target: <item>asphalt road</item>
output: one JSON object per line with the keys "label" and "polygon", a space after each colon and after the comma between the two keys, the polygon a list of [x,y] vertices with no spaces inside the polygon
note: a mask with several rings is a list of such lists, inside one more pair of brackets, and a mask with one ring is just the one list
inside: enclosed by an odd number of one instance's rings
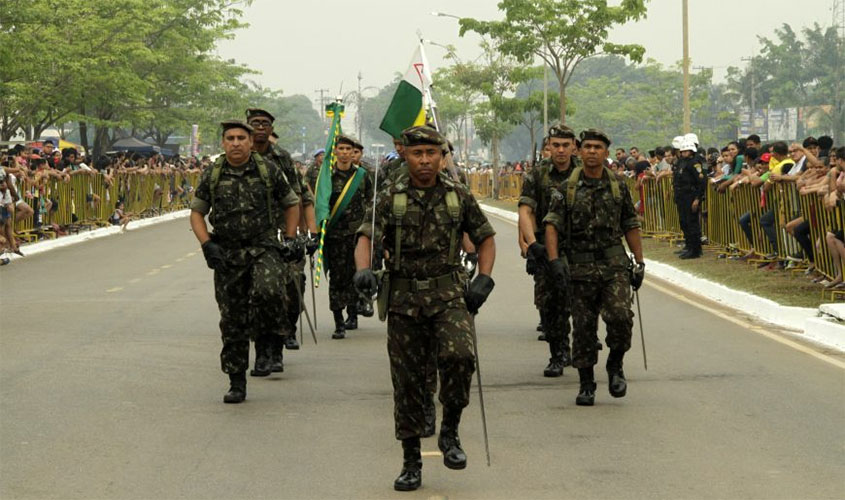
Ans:
{"label": "asphalt road", "polygon": [[546,345],[536,340],[537,315],[531,302],[531,284],[515,251],[515,226],[495,219],[499,254],[494,273],[497,287],[477,320],[493,467],[486,467],[477,394],[464,415],[461,436],[470,461],[464,472],[445,469],[433,438],[424,440],[423,489],[412,493],[394,493],[392,483],[401,466],[401,448],[393,437],[392,399],[383,323],[368,318],[346,340],[332,340],[325,285],[318,290],[318,346],[307,336],[301,351],[285,353],[286,372],[266,379],[249,379],[246,404],[223,405],[227,379],[219,370],[218,316],[208,271],[185,219],[20,259],[0,270],[0,498],[162,499],[363,498],[549,499],[568,498],[845,498],[845,370],[834,363],[779,342],[646,285],[641,292],[650,370],[643,370],[638,332],[625,364],[630,386],[626,399],[610,398],[603,369],[598,369],[599,389],[595,408],[576,407],[577,374],[568,368],[560,380],[541,376],[548,356]]}

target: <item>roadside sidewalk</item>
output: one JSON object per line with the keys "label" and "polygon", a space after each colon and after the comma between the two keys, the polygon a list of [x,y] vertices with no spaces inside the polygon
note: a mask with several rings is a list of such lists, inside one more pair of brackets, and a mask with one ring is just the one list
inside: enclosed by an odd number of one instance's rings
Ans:
{"label": "roadside sidewalk", "polygon": [[[818,308],[796,307],[783,306],[771,300],[745,292],[732,289],[718,283],[698,277],[662,262],[646,259],[647,276],[651,275],[671,283],[683,289],[690,294],[702,296],[736,310],[736,304],[743,304],[742,313],[789,331],[802,339],[807,339],[823,346],[845,353],[845,322],[828,312],[829,307],[825,305]],[[483,210],[515,224],[519,218],[515,211],[494,207],[481,203]]]}

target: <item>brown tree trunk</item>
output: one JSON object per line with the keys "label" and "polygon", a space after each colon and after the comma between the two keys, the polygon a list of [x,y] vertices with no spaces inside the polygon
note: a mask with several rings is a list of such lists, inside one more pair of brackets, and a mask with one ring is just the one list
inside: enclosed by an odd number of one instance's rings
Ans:
{"label": "brown tree trunk", "polygon": [[559,89],[560,111],[560,123],[565,126],[566,120],[566,88],[564,82],[565,78],[559,78]]}

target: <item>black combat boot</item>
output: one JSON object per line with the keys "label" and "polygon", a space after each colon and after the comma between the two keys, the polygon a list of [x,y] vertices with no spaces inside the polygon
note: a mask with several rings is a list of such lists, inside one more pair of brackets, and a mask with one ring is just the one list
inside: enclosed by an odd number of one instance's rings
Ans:
{"label": "black combat boot", "polygon": [[271,372],[280,373],[284,371],[283,358],[283,351],[285,343],[285,339],[280,336],[274,336],[271,354],[270,366]]}
{"label": "black combat boot", "polygon": [[254,369],[250,371],[250,375],[256,377],[265,377],[270,375],[271,371],[271,357],[272,345],[265,345],[269,342],[262,341],[260,342],[256,342],[255,347],[256,355],[254,365]]}
{"label": "black combat boot", "polygon": [[225,394],[223,399],[224,403],[236,404],[244,401],[246,397],[246,377],[244,372],[233,374],[229,374],[230,384],[229,391]]}
{"label": "black combat boot", "polygon": [[467,457],[461,446],[458,434],[458,427],[460,420],[462,409],[458,408],[450,408],[444,406],[440,432],[438,439],[438,446],[443,455],[444,465],[448,468],[455,470],[460,470],[466,468]]}
{"label": "black combat boot", "polygon": [[346,333],[342,310],[332,311],[336,327],[335,331],[332,335],[332,339],[343,339],[346,337]]}
{"label": "black combat boot", "polygon": [[561,356],[552,356],[549,361],[548,365],[544,368],[544,377],[561,377],[563,374],[564,362],[562,354]]}
{"label": "black combat boot", "polygon": [[344,326],[346,330],[356,330],[358,327],[357,310],[356,306],[351,305],[347,307],[348,318],[345,323]]}
{"label": "black combat boot", "polygon": [[627,390],[627,383],[622,369],[623,363],[624,351],[616,350],[611,350],[607,361],[606,368],[608,373],[609,391],[612,396],[618,398],[625,397]]}
{"label": "black combat boot", "polygon": [[581,406],[594,406],[596,385],[594,378],[594,371],[592,366],[588,368],[579,368],[580,387],[578,395],[576,398],[576,405]]}
{"label": "black combat boot", "polygon": [[422,460],[421,453],[420,438],[417,437],[413,438],[407,438],[402,441],[403,453],[404,457],[402,470],[394,482],[394,489],[398,491],[413,491],[418,489],[421,485],[421,476]]}
{"label": "black combat boot", "polygon": [[295,330],[285,337],[284,342],[284,347],[290,350],[297,350],[301,347],[296,337]]}
{"label": "black combat boot", "polygon": [[436,430],[436,409],[433,395],[427,393],[424,397],[424,405],[423,409],[424,413],[424,427],[422,435],[424,438],[433,436]]}

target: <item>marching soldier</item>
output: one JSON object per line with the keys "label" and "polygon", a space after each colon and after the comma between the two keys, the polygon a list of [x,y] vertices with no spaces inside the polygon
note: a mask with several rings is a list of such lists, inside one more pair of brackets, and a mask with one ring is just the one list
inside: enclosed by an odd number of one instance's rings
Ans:
{"label": "marching soldier", "polygon": [[[224,397],[224,403],[240,403],[246,398],[246,372],[249,362],[249,339],[265,333],[278,334],[284,329],[284,288],[283,277],[287,263],[301,258],[301,247],[294,238],[299,218],[299,200],[279,167],[274,163],[265,162],[261,155],[252,152],[252,127],[240,121],[222,122],[222,144],[225,154],[203,172],[192,202],[190,220],[192,229],[201,245],[208,267],[214,270],[215,295],[221,315],[220,327],[222,335],[221,368],[230,377],[230,388]],[[278,230],[280,218],[286,222],[285,240],[279,241]],[[207,214],[215,232],[210,235],[205,218]]]}
{"label": "marching soldier", "polygon": [[545,338],[549,345],[551,357],[544,371],[546,377],[562,377],[564,367],[571,364],[569,339],[570,327],[569,298],[554,284],[554,278],[548,271],[546,249],[544,245],[545,233],[543,221],[548,211],[552,192],[567,181],[572,171],[580,163],[575,154],[577,149],[575,133],[567,126],[551,126],[545,141],[551,154],[523,176],[523,184],[519,204],[519,240],[521,253],[526,256],[528,273],[533,275],[535,283],[535,304],[540,311]]}
{"label": "marching soldier", "polygon": [[[357,306],[358,296],[352,282],[355,271],[355,263],[354,258],[356,233],[371,202],[373,195],[373,186],[372,181],[365,169],[352,164],[354,141],[347,136],[339,135],[336,141],[335,153],[337,160],[332,171],[332,191],[330,202],[332,216],[327,225],[324,243],[324,258],[329,281],[330,308],[334,316],[335,328],[332,339],[344,339],[347,331],[357,329]],[[344,321],[343,312],[345,308],[349,317]]]}
{"label": "marching soldier", "polygon": [[313,193],[315,189],[317,180],[325,154],[325,149],[321,148],[316,150],[313,156],[314,157],[314,161],[311,166],[307,169],[306,181],[312,192]]}
{"label": "marching soldier", "polygon": [[[283,347],[293,350],[300,349],[296,337],[296,326],[303,303],[303,298],[300,292],[304,291],[304,259],[300,261],[291,264],[284,275],[285,293],[286,327],[282,335],[268,333],[258,336],[255,343],[256,356],[254,369],[249,373],[253,376],[266,376],[273,372],[283,372]],[[261,155],[266,162],[275,164],[281,169],[296,195],[300,198],[300,225],[310,231],[313,236],[304,242],[309,251],[316,248],[316,228],[313,196],[304,184],[300,175],[294,166],[290,154],[272,141],[275,117],[265,109],[251,108],[246,111],[247,122],[254,129],[253,138],[253,150]],[[279,220],[280,230],[284,233],[286,229],[284,221]]]}
{"label": "marching soldier", "polygon": [[[491,275],[495,254],[494,231],[474,199],[465,187],[439,174],[445,141],[438,131],[425,127],[412,127],[402,133],[409,173],[407,180],[400,179],[383,192],[376,209],[376,227],[372,227],[369,216],[361,226],[356,251],[356,287],[368,294],[377,289],[377,279],[370,268],[370,244],[373,232],[382,238],[387,255],[379,298],[380,314],[388,317],[388,348],[394,392],[395,437],[403,443],[404,459],[402,471],[394,483],[394,489],[402,491],[416,490],[421,484],[421,467],[420,438],[424,428],[424,400],[426,368],[435,345],[441,383],[440,398],[443,414],[438,442],[448,469],[463,469],[466,465],[466,455],[461,447],[458,430],[462,410],[469,402],[471,378],[475,368],[473,349],[474,321],[472,317],[486,300],[494,285]],[[478,275],[466,289],[459,252],[464,231],[478,248]]]}
{"label": "marching soldier", "polygon": [[[572,365],[579,370],[580,388],[576,405],[593,406],[595,397],[594,365],[598,362],[598,351],[601,346],[597,339],[598,318],[600,313],[606,327],[607,335],[605,341],[610,350],[606,365],[610,394],[614,397],[625,397],[627,384],[622,368],[624,354],[630,348],[633,323],[631,288],[636,291],[642,283],[644,270],[639,224],[627,186],[618,180],[605,165],[611,141],[602,131],[590,129],[580,133],[582,167],[575,168],[570,177],[554,194],[549,213],[545,219],[547,249],[551,271],[558,283],[569,286],[572,299],[573,339]],[[621,241],[623,236],[637,263],[633,266]]]}

